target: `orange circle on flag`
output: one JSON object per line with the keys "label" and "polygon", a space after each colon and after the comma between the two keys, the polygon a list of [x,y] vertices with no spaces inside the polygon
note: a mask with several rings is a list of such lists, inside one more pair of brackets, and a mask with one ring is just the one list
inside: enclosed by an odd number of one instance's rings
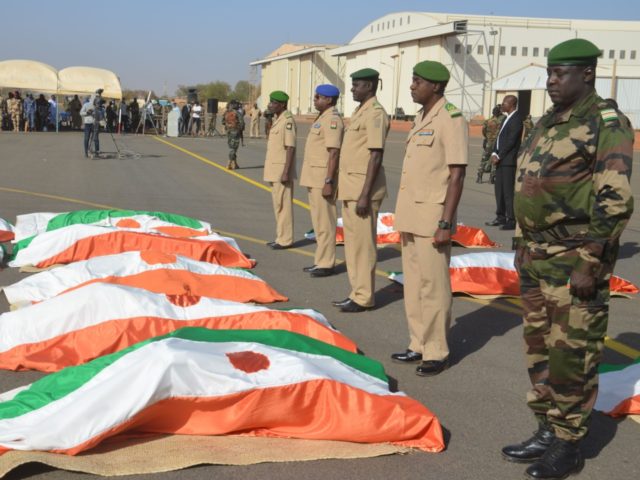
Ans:
{"label": "orange circle on flag", "polygon": [[116,224],[116,227],[121,228],[141,228],[141,224],[137,221],[134,219],[128,218],[127,218],[119,220]]}
{"label": "orange circle on flag", "polygon": [[242,352],[237,352],[227,353],[226,355],[231,363],[236,369],[249,373],[254,373],[261,370],[265,370],[269,368],[270,364],[268,357],[262,354],[250,351],[244,351]]}
{"label": "orange circle on flag", "polygon": [[196,304],[200,301],[201,297],[195,295],[181,294],[171,295],[167,294],[166,297],[168,301],[177,306],[184,307],[188,307]]}

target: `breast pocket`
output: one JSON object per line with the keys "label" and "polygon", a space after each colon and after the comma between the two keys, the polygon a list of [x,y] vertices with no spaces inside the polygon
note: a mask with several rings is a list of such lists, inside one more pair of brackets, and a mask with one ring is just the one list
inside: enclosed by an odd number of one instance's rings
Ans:
{"label": "breast pocket", "polygon": [[434,135],[418,135],[414,138],[416,138],[415,143],[417,147],[422,148],[430,147],[433,145],[434,141]]}

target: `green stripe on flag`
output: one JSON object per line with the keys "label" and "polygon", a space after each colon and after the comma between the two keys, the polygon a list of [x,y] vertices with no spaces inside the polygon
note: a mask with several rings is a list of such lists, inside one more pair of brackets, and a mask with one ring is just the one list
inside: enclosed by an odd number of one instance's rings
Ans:
{"label": "green stripe on flag", "polygon": [[600,374],[610,373],[622,370],[629,367],[633,365],[640,364],[640,357],[633,362],[634,363],[628,364],[600,364],[598,370]]}
{"label": "green stripe on flag", "polygon": [[43,407],[62,398],[81,387],[102,371],[129,353],[152,343],[172,338],[201,342],[220,343],[226,342],[257,343],[298,352],[331,357],[352,368],[388,383],[383,366],[378,362],[361,355],[350,352],[303,335],[283,330],[214,330],[198,327],[186,327],[165,335],[152,338],[136,344],[118,352],[100,357],[83,365],[69,367],[45,377],[35,382],[26,390],[20,392],[11,400],[0,403],[0,420],[18,417]]}
{"label": "green stripe on flag", "polygon": [[92,224],[103,220],[110,217],[118,218],[139,215],[147,215],[156,217],[164,221],[191,228],[197,229],[202,227],[201,223],[195,219],[177,214],[162,212],[127,210],[79,210],[58,215],[51,219],[47,225],[47,231],[50,231],[67,226],[77,224]]}

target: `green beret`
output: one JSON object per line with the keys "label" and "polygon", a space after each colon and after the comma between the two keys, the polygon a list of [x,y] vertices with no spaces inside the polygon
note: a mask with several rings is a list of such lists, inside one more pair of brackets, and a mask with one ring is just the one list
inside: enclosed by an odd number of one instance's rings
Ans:
{"label": "green beret", "polygon": [[279,102],[284,103],[288,102],[289,98],[288,94],[282,91],[272,91],[270,95],[270,100]]}
{"label": "green beret", "polygon": [[549,52],[547,62],[548,66],[557,65],[583,66],[594,65],[597,63],[597,59],[601,54],[600,49],[595,45],[589,41],[584,39],[577,38],[562,42],[553,47]]}
{"label": "green beret", "polygon": [[413,71],[414,74],[426,80],[433,82],[448,82],[450,78],[450,74],[447,68],[439,62],[433,61],[424,61],[415,65]]}
{"label": "green beret", "polygon": [[369,68],[364,68],[366,69],[362,69],[355,72],[350,75],[353,80],[368,79],[376,78],[376,80],[379,76],[379,72],[373,69]]}

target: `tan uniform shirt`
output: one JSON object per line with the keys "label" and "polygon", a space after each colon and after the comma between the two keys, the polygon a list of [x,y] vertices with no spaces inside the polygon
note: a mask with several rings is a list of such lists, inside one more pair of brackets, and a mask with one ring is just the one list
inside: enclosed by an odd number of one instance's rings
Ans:
{"label": "tan uniform shirt", "polygon": [[[397,200],[394,225],[396,230],[423,236],[433,236],[437,229],[437,223],[442,217],[446,194],[450,178],[449,165],[468,165],[468,127],[466,121],[457,108],[442,98],[431,109],[423,119],[421,110],[416,117],[415,123],[408,135],[405,155]],[[451,229],[455,232],[455,219]]]}
{"label": "tan uniform shirt", "polygon": [[305,148],[303,165],[300,180],[300,186],[320,188],[324,187],[329,159],[329,155],[328,148],[333,148],[340,149],[344,130],[344,123],[336,108],[327,108],[315,121],[312,125],[307,138]]}
{"label": "tan uniform shirt", "polygon": [[[342,200],[358,200],[362,191],[370,158],[370,149],[384,149],[386,137],[390,126],[388,114],[374,96],[356,109],[345,132],[341,150],[339,175],[338,198]],[[386,179],[383,165],[381,166],[372,189],[371,200],[382,200],[386,195]]]}
{"label": "tan uniform shirt", "polygon": [[[267,143],[267,149],[263,176],[263,180],[269,182],[280,182],[286,162],[286,147],[296,147],[296,125],[292,114],[287,110],[274,120]],[[289,178],[291,180],[296,179],[295,159],[294,163],[291,167]]]}

